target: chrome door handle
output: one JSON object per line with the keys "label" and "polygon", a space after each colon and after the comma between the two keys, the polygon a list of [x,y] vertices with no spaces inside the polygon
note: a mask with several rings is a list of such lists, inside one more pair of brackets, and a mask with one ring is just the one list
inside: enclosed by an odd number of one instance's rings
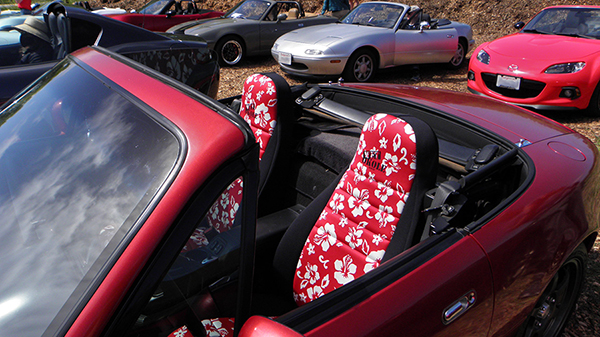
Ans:
{"label": "chrome door handle", "polygon": [[476,300],[476,294],[474,290],[473,290],[463,296],[458,300],[452,304],[443,311],[442,320],[446,326],[459,317],[475,304]]}

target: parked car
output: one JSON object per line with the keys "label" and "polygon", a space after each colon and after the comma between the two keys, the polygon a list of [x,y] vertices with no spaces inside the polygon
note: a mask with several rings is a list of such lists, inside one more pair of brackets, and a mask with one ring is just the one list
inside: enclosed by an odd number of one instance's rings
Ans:
{"label": "parked car", "polygon": [[471,26],[445,19],[433,20],[419,8],[398,3],[384,2],[369,2],[360,4],[338,23],[300,29],[283,35],[274,44],[271,50],[272,55],[286,73],[299,76],[322,77],[343,76],[345,80],[353,82],[366,82],[373,79],[377,70],[395,66],[409,64],[448,63],[451,68],[461,68],[468,51],[474,44]]}
{"label": "parked car", "polygon": [[221,65],[235,65],[242,61],[246,56],[268,55],[273,42],[284,33],[303,27],[335,22],[338,20],[330,16],[316,15],[305,13],[300,3],[296,1],[248,0],[239,3],[227,13],[224,17],[197,21],[174,26],[166,31],[172,33],[198,36],[204,38],[208,43],[218,54]]}
{"label": "parked car", "polygon": [[520,32],[480,45],[475,51],[469,65],[468,87],[471,92],[492,97],[525,107],[538,109],[567,110],[587,109],[590,114],[600,116],[600,6],[553,6],[544,9],[526,24],[520,22],[514,25]]}
{"label": "parked car", "polygon": [[147,72],[135,62],[100,47],[78,49],[7,104],[0,113],[0,204],[4,222],[0,229],[0,330],[7,335],[131,336],[202,335],[235,327],[241,336],[261,336],[265,330],[280,336],[387,335],[435,336],[442,335],[511,336],[520,329],[526,335],[557,335],[575,306],[584,277],[587,255],[599,233],[600,167],[598,148],[583,136],[559,124],[512,105],[470,94],[386,84],[338,84],[290,86],[277,74],[255,74],[244,80],[243,95],[217,101],[161,74]]}
{"label": "parked car", "polygon": [[[21,54],[20,31],[0,31],[0,104],[9,99],[55,65],[70,52],[89,45],[95,45],[110,49],[122,55],[133,59],[155,70],[166,74],[177,80],[214,97],[217,95],[219,80],[219,68],[216,58],[203,40],[195,37],[187,38],[170,34],[161,35],[99,15],[93,14],[80,7],[72,7],[56,3],[49,7],[45,15],[37,18],[42,19],[47,25],[53,21],[55,29],[50,30],[53,51],[52,60],[38,63],[20,64]],[[63,29],[58,31],[59,23]]]}
{"label": "parked car", "polygon": [[125,22],[153,31],[165,32],[171,27],[188,21],[218,17],[222,16],[225,12],[199,8],[197,2],[192,0],[187,1],[173,0],[152,0],[137,12],[133,12],[120,14],[108,14],[108,16],[114,19]]}

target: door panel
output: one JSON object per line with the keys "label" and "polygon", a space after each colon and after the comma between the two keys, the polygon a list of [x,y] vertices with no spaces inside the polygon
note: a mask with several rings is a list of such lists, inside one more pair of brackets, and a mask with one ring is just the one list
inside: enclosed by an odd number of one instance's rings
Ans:
{"label": "door panel", "polygon": [[[478,244],[469,236],[459,241],[434,258],[384,289],[336,318],[307,333],[306,336],[356,335],[374,336],[473,336],[486,336],[490,326],[493,307],[493,296],[491,272],[488,260]],[[471,299],[471,294],[475,294],[471,304],[467,303],[461,314],[450,322],[444,322],[443,314],[461,310],[452,305],[465,298]]]}
{"label": "door panel", "polygon": [[396,32],[395,57],[395,65],[410,64],[441,63],[449,62],[454,55],[458,45],[458,32],[453,28],[449,29],[426,29],[421,32],[418,30],[400,29]]}

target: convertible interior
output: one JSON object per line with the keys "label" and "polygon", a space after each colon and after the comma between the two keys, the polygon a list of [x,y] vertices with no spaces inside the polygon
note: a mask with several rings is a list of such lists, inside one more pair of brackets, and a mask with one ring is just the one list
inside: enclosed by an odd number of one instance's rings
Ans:
{"label": "convertible interior", "polygon": [[[509,202],[526,186],[533,173],[532,167],[516,145],[450,115],[401,99],[361,91],[335,84],[289,86],[281,76],[271,73],[260,75],[260,88],[247,80],[242,95],[220,101],[231,109],[243,115],[257,136],[261,149],[258,213],[251,313],[279,319],[292,316],[296,309],[314,301],[321,302],[341,290],[332,284],[348,282],[344,287],[368,278],[380,264],[411,258],[407,253],[446,233],[460,229],[474,231]],[[219,195],[206,215],[197,225],[172,266],[129,331],[129,335],[183,335],[186,331],[196,336],[234,329],[237,306],[240,237],[243,178],[239,176]],[[330,269],[319,276],[310,266],[317,265],[316,255],[329,253]],[[265,106],[277,123],[266,125],[255,113]],[[387,243],[387,249],[378,250],[366,241]],[[276,101],[269,95],[251,96],[259,92],[270,92],[273,87]],[[397,171],[392,162],[409,164]],[[385,153],[377,149],[393,148],[399,152]],[[344,199],[355,208],[339,206]],[[352,229],[344,228],[348,221],[353,225]]]}

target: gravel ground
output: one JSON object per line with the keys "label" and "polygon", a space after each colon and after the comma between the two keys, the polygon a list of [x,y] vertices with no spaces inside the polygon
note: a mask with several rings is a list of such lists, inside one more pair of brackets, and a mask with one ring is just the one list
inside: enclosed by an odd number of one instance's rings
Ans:
{"label": "gravel ground", "polygon": [[[570,4],[598,4],[598,0],[532,0],[528,1],[512,0],[423,0],[409,2],[418,4],[435,18],[446,18],[470,24],[474,28],[476,43],[489,41],[513,32],[512,25],[518,21],[526,21],[543,8],[551,5]],[[596,242],[589,256],[586,281],[583,292],[577,304],[577,309],[572,316],[562,336],[593,337],[600,337],[600,237]],[[466,78],[467,66],[455,71],[449,71],[442,66],[428,65],[417,68],[405,66],[383,71],[376,78],[376,82],[393,83],[440,88],[462,92],[467,92]],[[256,72],[276,72],[284,76],[290,84],[299,84],[303,81],[288,76],[283,73],[272,58],[268,56],[248,59],[239,66],[222,68],[220,88],[218,98],[230,97],[241,93],[243,79]],[[585,135],[600,148],[600,118],[587,117],[579,113],[562,113],[542,111],[538,113],[555,120]],[[127,9],[140,9],[148,0],[92,0],[92,7],[100,6],[119,7]],[[226,11],[239,0],[198,0],[206,8]],[[306,10],[310,12],[319,11],[323,0],[299,0]]]}

